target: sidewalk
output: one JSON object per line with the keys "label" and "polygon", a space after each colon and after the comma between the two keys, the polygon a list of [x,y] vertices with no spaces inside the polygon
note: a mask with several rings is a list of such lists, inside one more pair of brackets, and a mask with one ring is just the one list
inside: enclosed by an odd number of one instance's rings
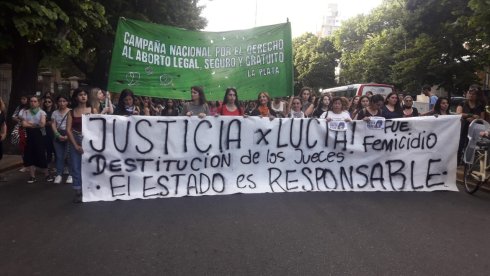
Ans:
{"label": "sidewalk", "polygon": [[0,162],[0,173],[4,173],[5,172],[13,169],[22,167],[22,159],[20,155],[3,155],[2,161],[1,159]]}

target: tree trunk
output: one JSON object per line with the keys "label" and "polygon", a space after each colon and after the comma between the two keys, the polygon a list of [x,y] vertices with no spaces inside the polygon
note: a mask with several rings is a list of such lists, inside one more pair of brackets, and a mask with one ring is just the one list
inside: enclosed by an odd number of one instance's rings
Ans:
{"label": "tree trunk", "polygon": [[[18,37],[14,39],[14,46],[12,52],[12,84],[7,115],[8,130],[9,134],[13,128],[14,124],[13,120],[10,119],[17,106],[20,104],[20,97],[22,96],[33,95],[36,91],[38,67],[40,61],[42,57],[42,45],[38,43],[36,44],[32,44],[22,37]],[[4,143],[6,153],[12,153],[16,151],[16,147],[11,147],[10,143]]]}
{"label": "tree trunk", "polygon": [[35,94],[38,74],[38,66],[42,56],[42,45],[38,43],[32,44],[22,37],[19,37],[14,40],[14,47],[12,53],[12,86],[9,103],[8,115],[11,116],[16,107],[20,104],[20,97]]}

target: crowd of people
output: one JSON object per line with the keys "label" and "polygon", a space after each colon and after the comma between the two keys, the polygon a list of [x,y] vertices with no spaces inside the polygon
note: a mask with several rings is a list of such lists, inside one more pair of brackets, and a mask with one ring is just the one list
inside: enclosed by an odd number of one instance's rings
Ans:
{"label": "crowd of people", "polygon": [[[226,88],[222,101],[207,101],[203,87],[194,86],[190,88],[191,100],[186,102],[174,99],[159,99],[136,96],[129,88],[120,92],[116,100],[111,98],[111,94],[98,88],[89,89],[79,88],[71,92],[71,96],[46,94],[42,96],[21,97],[20,103],[12,116],[13,121],[17,123],[18,143],[22,155],[24,166],[21,170],[29,172],[28,184],[38,181],[36,170],[40,170],[46,182],[62,183],[64,174],[69,171],[64,183],[72,184],[75,191],[74,202],[81,202],[81,157],[83,153],[82,142],[82,114],[111,114],[125,116],[143,115],[148,116],[195,116],[202,118],[209,116],[256,116],[267,117],[272,120],[276,118],[315,118],[349,122],[353,120],[362,120],[369,121],[371,117],[380,117],[391,119],[421,116],[452,115],[449,98],[434,96],[424,88],[422,92],[429,96],[432,107],[428,112],[421,113],[413,105],[414,100],[412,96],[392,92],[385,96],[368,91],[365,95],[348,98],[327,94],[315,95],[314,90],[308,87],[302,88],[298,96],[272,99],[266,91],[259,92],[256,101],[240,101],[237,88]],[[485,118],[485,102],[479,87],[471,85],[466,94],[466,100],[456,108],[456,114],[462,114],[462,129],[460,143],[460,152],[464,145],[469,124],[473,119]],[[0,99],[0,142],[6,138],[6,120],[4,103]],[[2,153],[0,144],[0,159]]]}

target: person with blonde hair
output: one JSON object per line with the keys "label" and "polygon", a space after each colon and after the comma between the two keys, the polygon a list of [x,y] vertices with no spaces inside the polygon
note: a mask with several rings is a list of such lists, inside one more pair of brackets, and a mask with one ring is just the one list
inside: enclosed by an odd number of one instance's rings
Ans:
{"label": "person with blonde hair", "polygon": [[268,93],[268,92],[263,91],[258,94],[256,105],[255,109],[251,112],[250,116],[270,117],[268,118],[273,119],[276,117],[276,113],[271,107],[271,98]]}

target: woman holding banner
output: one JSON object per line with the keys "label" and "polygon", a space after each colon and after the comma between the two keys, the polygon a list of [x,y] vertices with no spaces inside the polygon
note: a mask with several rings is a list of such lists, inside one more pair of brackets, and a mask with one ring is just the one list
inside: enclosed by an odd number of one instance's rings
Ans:
{"label": "woman holding banner", "polygon": [[118,103],[114,112],[115,115],[121,115],[126,116],[139,115],[140,113],[140,108],[135,103],[135,98],[134,94],[131,90],[127,89],[124,89],[121,93],[119,98]]}
{"label": "woman holding banner", "polygon": [[444,115],[449,115],[453,114],[450,111],[450,102],[448,98],[446,97],[439,97],[434,106],[434,109],[430,111],[423,114],[424,116],[428,116],[435,115],[433,116]]}
{"label": "woman holding banner", "polygon": [[317,118],[319,118],[323,113],[328,111],[330,107],[331,97],[327,94],[323,94],[318,102],[318,103],[317,107],[313,113],[312,117]]}
{"label": "woman holding banner", "polygon": [[71,144],[69,151],[70,155],[70,166],[73,182],[72,186],[75,191],[74,203],[78,203],[82,202],[81,171],[81,155],[83,154],[82,141],[82,115],[97,113],[96,109],[92,108],[89,104],[87,91],[80,88],[74,90],[72,97],[72,106],[73,108],[68,114],[66,126],[67,134],[69,140]]}
{"label": "woman holding banner", "polygon": [[335,120],[339,120],[347,122],[350,122],[351,120],[350,114],[346,111],[344,106],[340,97],[334,97],[332,100],[332,106],[331,110],[324,112],[320,117],[320,119],[325,119],[328,121]]}
{"label": "woman holding banner", "polygon": [[387,95],[385,102],[385,105],[382,107],[382,111],[385,118],[388,119],[392,119],[401,118],[403,117],[403,113],[398,95],[396,92],[392,92]]}
{"label": "woman holding banner", "polygon": [[221,105],[218,109],[218,113],[219,115],[230,116],[243,116],[244,114],[243,110],[238,99],[237,89],[231,87],[226,89],[224,97],[223,102]]}
{"label": "woman holding banner", "polygon": [[199,118],[203,118],[209,115],[209,109],[207,104],[206,101],[205,95],[203,90],[202,87],[197,86],[193,86],[192,88],[191,86],[191,101],[185,104],[183,108],[182,115],[189,116],[198,116]]}
{"label": "woman holding banner", "polygon": [[352,115],[352,114],[357,112],[358,110],[357,111],[359,104],[360,100],[360,96],[354,96],[351,100],[349,106],[348,112]]}
{"label": "woman holding banner", "polygon": [[305,115],[303,111],[302,110],[302,103],[300,98],[298,97],[293,97],[293,99],[291,102],[291,109],[288,115],[289,118],[305,118]]}
{"label": "woman holding banner", "polygon": [[417,108],[413,107],[413,98],[409,95],[408,95],[403,98],[403,117],[407,118],[408,117],[415,117],[419,116],[419,113]]}
{"label": "woman holding banner", "polygon": [[278,116],[279,117],[284,118],[287,114],[288,107],[286,102],[284,101],[279,97],[275,97],[272,103],[271,104],[271,108],[275,111]]}
{"label": "woman holding banner", "polygon": [[276,113],[271,107],[271,99],[268,93],[264,91],[259,93],[257,100],[256,108],[251,112],[250,116],[253,116],[268,117],[272,120],[276,117]]}
{"label": "woman holding banner", "polygon": [[365,95],[361,96],[357,105],[357,106],[354,111],[351,115],[352,120],[353,119],[356,118],[357,115],[359,111],[369,106],[369,97]]}
{"label": "woman holding banner", "polygon": [[160,115],[163,116],[178,116],[179,114],[175,101],[171,99],[167,99],[165,103],[165,108],[162,110]]}
{"label": "woman holding banner", "polygon": [[383,117],[382,108],[384,105],[384,99],[382,95],[377,94],[372,96],[369,99],[369,106],[366,107],[359,111],[355,119],[358,120],[369,120],[369,117]]}

